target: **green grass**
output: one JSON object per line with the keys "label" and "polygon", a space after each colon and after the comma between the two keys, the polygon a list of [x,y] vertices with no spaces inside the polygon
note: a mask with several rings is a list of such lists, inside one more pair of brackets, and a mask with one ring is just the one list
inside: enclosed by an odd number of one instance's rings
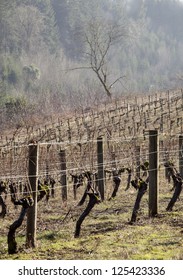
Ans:
{"label": "green grass", "polygon": [[[152,219],[148,219],[148,199],[146,194],[141,203],[141,210],[138,216],[138,222],[134,225],[129,225],[128,221],[130,220],[134,202],[136,195],[135,191],[125,192],[121,189],[115,200],[106,201],[95,206],[91,213],[84,221],[81,228],[81,233],[79,238],[74,238],[74,234],[76,221],[82,212],[86,205],[79,207],[72,206],[72,200],[67,206],[61,205],[61,198],[50,199],[50,204],[48,207],[44,202],[40,202],[38,209],[37,234],[37,248],[31,249],[27,249],[25,246],[26,220],[16,234],[16,239],[18,244],[19,250],[18,254],[12,255],[8,255],[7,250],[7,234],[9,225],[15,220],[19,213],[20,209],[15,211],[10,207],[9,213],[5,219],[0,221],[0,259],[20,259],[24,260],[33,259],[33,260],[40,259],[61,259],[70,260],[77,259],[82,260],[103,259],[116,260],[114,259],[139,260],[174,260],[183,259],[183,208],[181,198],[176,204],[173,212],[166,212],[165,209],[171,195],[166,197],[164,192],[160,198],[160,202],[159,217]],[[66,216],[71,206],[73,210]]]}

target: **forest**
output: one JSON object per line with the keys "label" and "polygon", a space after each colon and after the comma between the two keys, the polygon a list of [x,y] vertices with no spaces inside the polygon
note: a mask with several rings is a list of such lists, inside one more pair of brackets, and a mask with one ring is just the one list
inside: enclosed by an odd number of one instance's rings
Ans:
{"label": "forest", "polygon": [[85,110],[93,106],[99,105],[108,100],[126,95],[153,92],[181,87],[183,82],[183,3],[177,0],[77,0],[0,0],[0,117],[0,124],[1,130],[10,126],[22,127],[29,122],[33,123],[37,119],[41,120],[57,114],[67,114],[79,110]]}

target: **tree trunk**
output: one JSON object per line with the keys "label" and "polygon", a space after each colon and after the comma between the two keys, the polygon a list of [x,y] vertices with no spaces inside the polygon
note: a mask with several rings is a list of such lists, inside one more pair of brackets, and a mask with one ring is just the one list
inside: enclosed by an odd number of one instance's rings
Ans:
{"label": "tree trunk", "polygon": [[90,193],[88,193],[89,197],[89,201],[87,206],[86,208],[79,218],[76,224],[76,227],[74,237],[79,237],[80,233],[81,225],[84,220],[85,219],[87,215],[89,215],[90,212],[95,205],[95,204],[99,203],[99,198],[98,194]]}
{"label": "tree trunk", "polygon": [[147,183],[145,182],[143,182],[139,188],[137,195],[137,196],[133,210],[132,215],[130,222],[130,224],[132,224],[136,222],[138,211],[140,207],[140,203],[143,196],[147,190]]}
{"label": "tree trunk", "polygon": [[0,218],[4,218],[7,212],[7,207],[1,195],[0,196],[0,206],[2,207],[2,211],[0,213]]}
{"label": "tree trunk", "polygon": [[91,190],[92,186],[92,174],[90,172],[86,172],[84,175],[87,179],[87,181],[88,179],[87,186],[81,199],[78,204],[78,206],[84,205],[82,204],[85,202],[88,192]]}
{"label": "tree trunk", "polygon": [[19,217],[10,227],[8,234],[8,252],[9,254],[13,254],[17,253],[17,243],[15,239],[15,233],[18,227],[19,228],[21,226],[25,216],[27,212],[27,208],[22,207],[21,212]]}
{"label": "tree trunk", "polygon": [[88,192],[89,191],[90,191],[92,184],[89,182],[88,184],[87,182],[87,186],[81,199],[78,204],[78,206],[79,206],[83,205],[86,199]]}
{"label": "tree trunk", "polygon": [[115,176],[113,179],[114,185],[114,189],[110,198],[108,199],[110,200],[115,197],[119,188],[121,180],[119,177],[120,176]]}
{"label": "tree trunk", "polygon": [[131,169],[128,168],[126,169],[128,173],[127,186],[125,190],[125,191],[129,189],[130,187],[131,180],[132,174],[132,173]]}
{"label": "tree trunk", "polygon": [[172,211],[172,209],[175,203],[179,197],[182,190],[182,182],[181,178],[179,181],[176,177],[175,180],[173,177],[175,187],[173,195],[166,209],[168,211]]}
{"label": "tree trunk", "polygon": [[15,233],[18,227],[19,228],[21,226],[25,216],[29,207],[33,206],[34,201],[33,200],[31,197],[27,197],[14,202],[15,205],[21,205],[22,207],[21,212],[18,219],[10,226],[8,234],[8,252],[9,254],[13,254],[17,253],[17,243],[15,239]]}

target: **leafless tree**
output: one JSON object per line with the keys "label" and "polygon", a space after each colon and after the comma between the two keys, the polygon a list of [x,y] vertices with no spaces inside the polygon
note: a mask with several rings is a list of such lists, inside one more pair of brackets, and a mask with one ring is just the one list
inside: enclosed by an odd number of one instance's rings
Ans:
{"label": "leafless tree", "polygon": [[96,75],[98,79],[103,87],[108,97],[111,97],[112,94],[111,89],[114,84],[124,77],[122,76],[118,77],[114,80],[110,82],[109,75],[109,66],[111,59],[111,51],[112,47],[118,43],[122,42],[122,40],[125,40],[128,35],[128,27],[126,22],[119,24],[112,22],[106,21],[105,23],[102,19],[97,21],[94,19],[87,23],[87,26],[82,34],[86,46],[86,50],[84,51],[84,55],[89,64],[88,68],[92,70]]}

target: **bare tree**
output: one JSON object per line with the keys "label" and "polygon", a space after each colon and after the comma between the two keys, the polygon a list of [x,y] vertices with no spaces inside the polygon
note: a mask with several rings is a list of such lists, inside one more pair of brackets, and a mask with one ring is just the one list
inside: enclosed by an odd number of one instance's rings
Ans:
{"label": "bare tree", "polygon": [[84,52],[85,59],[89,62],[89,67],[96,75],[101,84],[106,92],[107,96],[111,97],[112,94],[111,91],[112,86],[121,79],[124,77],[122,76],[118,77],[114,80],[110,82],[109,75],[109,66],[111,59],[111,51],[112,47],[123,40],[125,40],[128,35],[128,26],[126,22],[122,24],[118,24],[113,22],[108,21],[104,22],[103,19],[96,21],[94,18],[92,21],[88,22],[87,26],[82,35],[86,46],[86,50]]}
{"label": "bare tree", "polygon": [[[78,0],[76,5],[74,0],[70,0],[74,6],[72,18],[73,18],[75,28],[73,32],[75,35],[75,49],[80,49],[80,53],[82,54],[83,66],[79,65],[75,68],[70,70],[82,69],[91,70],[104,90],[107,96],[111,98],[114,93],[115,86],[118,81],[124,87],[123,83],[126,76],[119,69],[117,56],[120,56],[119,49],[122,50],[122,47],[128,43],[134,42],[141,31],[140,27],[143,23],[144,13],[142,13],[138,19],[134,21],[128,14],[128,9],[129,1],[123,0],[119,0],[107,1],[103,0],[99,1],[95,0]],[[114,68],[113,65],[117,62]]]}
{"label": "bare tree", "polygon": [[[112,64],[114,61],[114,56],[116,56],[116,50],[118,46],[124,44],[130,36],[130,32],[131,24],[126,14],[125,1],[116,1],[110,5],[112,7],[108,7],[104,14],[104,2],[102,7],[102,3],[98,4],[98,6],[95,0],[90,3],[87,2],[84,8],[85,14],[82,14],[80,20],[78,24],[76,35],[76,45],[79,37],[81,42],[80,47],[80,51],[82,54],[83,66],[80,65],[70,70],[85,69],[92,70],[97,79],[107,95],[110,99],[112,96],[112,88],[115,84],[123,79],[125,75],[121,75],[115,76],[114,69],[112,69]],[[88,9],[85,9],[87,5]]]}

